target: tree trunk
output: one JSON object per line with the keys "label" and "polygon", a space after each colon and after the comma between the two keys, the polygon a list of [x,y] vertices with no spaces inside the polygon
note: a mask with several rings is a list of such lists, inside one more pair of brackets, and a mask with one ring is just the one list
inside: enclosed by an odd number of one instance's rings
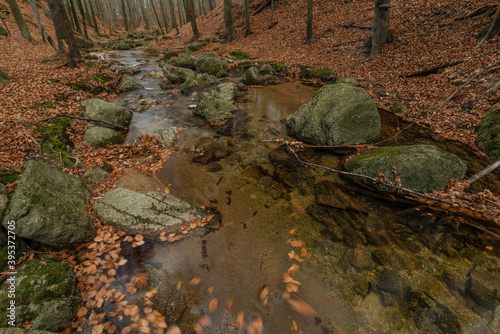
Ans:
{"label": "tree trunk", "polygon": [[372,34],[370,38],[371,50],[369,57],[368,56],[367,61],[371,61],[375,58],[381,47],[388,43],[390,40],[389,22],[390,14],[391,0],[375,0],[375,7],[373,20],[372,25]]}
{"label": "tree trunk", "polygon": [[493,20],[479,35],[479,44],[481,44],[487,40],[488,40],[497,36],[500,32],[500,3],[499,3]]}
{"label": "tree trunk", "polygon": [[249,0],[244,0],[244,9],[245,27],[245,37],[249,36],[251,33],[250,23],[249,10]]}
{"label": "tree trunk", "polygon": [[178,36],[179,32],[178,27],[175,15],[175,9],[173,5],[172,0],[168,0],[167,2],[168,10],[170,13],[171,17],[172,27],[176,29],[176,33]]}
{"label": "tree trunk", "polygon": [[131,8],[130,0],[126,0],[126,4],[129,15],[129,19],[132,29],[136,30],[137,26],[135,18],[134,13]]}
{"label": "tree trunk", "polygon": [[83,29],[83,35],[85,39],[90,40],[87,29],[87,24],[84,11],[83,8],[82,0],[76,0],[77,2],[77,4],[81,17]]}
{"label": "tree trunk", "polygon": [[226,35],[226,42],[230,42],[234,40],[235,38],[235,31],[233,19],[232,14],[232,6],[233,8],[232,0],[224,0],[224,18],[226,29],[227,34]]}
{"label": "tree trunk", "polygon": [[164,0],[159,0],[161,13],[162,13],[163,22],[165,27],[165,33],[168,33],[169,30],[168,25],[168,17],[165,10],[163,3]]}
{"label": "tree trunk", "polygon": [[191,23],[192,30],[193,32],[193,36],[192,41],[196,40],[200,35],[196,22],[196,18],[193,0],[184,0],[186,13],[188,18]]}
{"label": "tree trunk", "polygon": [[147,30],[151,29],[150,28],[149,18],[146,11],[145,4],[141,1],[139,1],[139,4],[140,8],[144,21],[145,25],[145,29]]}
{"label": "tree trunk", "polygon": [[6,0],[6,1],[9,5],[11,9],[11,11],[15,19],[22,36],[25,39],[32,42],[35,42],[34,38],[31,35],[27,27],[26,21],[25,21],[17,4],[16,0]]}
{"label": "tree trunk", "polygon": [[92,1],[91,0],[87,0],[88,12],[88,13],[90,17],[90,21],[95,33],[99,36],[101,36],[99,30],[95,14],[93,7]]}
{"label": "tree trunk", "polygon": [[54,25],[60,52],[65,55],[69,67],[76,67],[76,61],[81,59],[81,55],[74,39],[74,35],[69,22],[69,17],[62,1],[63,0],[48,0],[49,9]]}
{"label": "tree trunk", "polygon": [[162,27],[158,16],[154,5],[153,0],[150,0],[151,5],[155,16],[157,21],[157,23],[161,32],[162,36],[164,33],[163,29]]}
{"label": "tree trunk", "polygon": [[310,44],[313,38],[313,0],[308,0],[307,5],[307,31],[306,44]]}
{"label": "tree trunk", "polygon": [[217,4],[216,5],[216,0],[208,0],[209,6],[210,11],[214,9],[215,8]]}
{"label": "tree trunk", "polygon": [[130,31],[130,27],[126,11],[125,3],[124,0],[121,0],[122,13],[124,24],[125,29],[126,31]]}
{"label": "tree trunk", "polygon": [[77,31],[82,35],[83,35],[83,33],[76,11],[73,0],[68,0],[69,9],[73,18],[74,25]]}
{"label": "tree trunk", "polygon": [[62,56],[57,48],[54,43],[51,37],[47,32],[39,16],[38,8],[37,7],[34,1],[35,0],[28,0],[29,3],[35,16],[35,17],[39,23],[42,32],[42,36],[46,36],[49,43],[54,49],[58,55],[62,63],[63,59]]}

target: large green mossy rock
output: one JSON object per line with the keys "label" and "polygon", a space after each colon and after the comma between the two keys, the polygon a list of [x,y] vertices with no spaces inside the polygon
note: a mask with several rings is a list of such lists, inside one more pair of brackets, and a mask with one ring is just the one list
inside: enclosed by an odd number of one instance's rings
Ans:
{"label": "large green mossy rock", "polygon": [[182,93],[187,95],[193,93],[193,92],[202,90],[210,84],[201,78],[201,77],[196,76],[194,77],[190,77],[180,85],[180,89]]}
{"label": "large green mossy rock", "polygon": [[188,79],[188,78],[196,76],[193,70],[186,68],[179,67],[168,64],[167,64],[163,66],[162,70],[164,75],[170,82],[175,83],[182,83]]}
{"label": "large green mossy rock", "polygon": [[79,179],[61,171],[54,167],[31,160],[25,163],[25,170],[20,179],[13,194],[2,222],[4,227],[8,227],[8,221],[15,221],[15,230],[16,236],[40,242],[56,248],[66,248],[78,246],[91,240],[95,233],[95,229],[87,211],[86,189]]}
{"label": "large green mossy rock", "polygon": [[184,53],[181,53],[178,57],[174,59],[173,65],[178,67],[194,69],[196,68],[194,63],[196,58],[188,55]]}
{"label": "large green mossy rock", "polygon": [[301,140],[320,145],[349,145],[376,142],[380,136],[381,123],[377,108],[371,97],[364,89],[346,84],[333,84],[322,87],[313,98],[303,105],[294,113],[286,118],[286,124]]}
{"label": "large green mossy rock", "polygon": [[130,233],[156,232],[161,228],[165,228],[169,227],[172,231],[179,226],[183,224],[188,224],[191,219],[195,219],[200,220],[208,216],[208,212],[197,206],[191,204],[172,195],[157,191],[151,191],[146,194],[139,193],[134,191],[123,188],[119,188],[106,195],[102,202],[93,204],[93,208],[102,222],[125,230]]}
{"label": "large green mossy rock", "polygon": [[235,118],[233,114],[237,109],[235,106],[215,93],[216,94],[204,94],[201,99],[196,108],[195,113],[200,116],[205,118],[206,121],[210,123],[218,123],[230,119]]}
{"label": "large green mossy rock", "polygon": [[132,117],[133,113],[126,108],[97,98],[92,98],[94,99],[89,99],[82,102],[81,105],[85,107],[86,111],[85,116],[89,118],[93,118],[102,120],[110,122],[116,124],[120,125],[124,125],[130,121]]}
{"label": "large green mossy rock", "polygon": [[[369,176],[373,178],[378,177],[380,172],[383,172],[388,179],[392,181],[395,177],[392,171],[393,165],[397,170],[404,188],[422,192],[430,192],[434,190],[442,190],[451,178],[458,180],[462,179],[466,173],[467,167],[460,158],[453,154],[431,145],[411,145],[407,146],[402,146],[384,147],[369,149],[362,152],[358,155],[350,158],[346,165],[346,170],[350,172]],[[360,179],[366,182],[366,179]]]}
{"label": "large green mossy rock", "polygon": [[6,188],[3,184],[0,183],[0,221],[3,217],[3,215],[8,206],[9,201],[8,192]]}
{"label": "large green mossy rock", "polygon": [[226,63],[222,60],[218,58],[215,54],[211,53],[205,53],[195,58],[194,64],[197,70],[201,72],[216,75],[222,70],[227,71],[228,67]]}
{"label": "large green mossy rock", "polygon": [[55,334],[57,333],[41,330],[29,330],[29,332],[26,330],[22,328],[12,327],[8,327],[10,328],[0,328],[0,333],[5,334],[23,334],[27,333],[32,334]]}
{"label": "large green mossy rock", "polygon": [[99,147],[103,147],[109,144],[121,144],[124,140],[121,134],[117,131],[107,128],[90,125],[85,132],[83,137],[83,141],[94,147],[98,148]]}
{"label": "large green mossy rock", "polygon": [[131,91],[140,89],[144,89],[144,86],[143,86],[135,81],[134,79],[128,76],[124,76],[119,86],[119,90],[124,91]]}
{"label": "large green mossy rock", "polygon": [[[70,326],[75,317],[81,301],[72,267],[66,263],[49,260],[34,260],[22,263],[17,269],[15,280],[16,323],[19,327],[26,321],[33,321],[33,325],[30,329],[30,333],[36,330],[43,330],[57,333]],[[0,305],[6,306],[0,309],[0,333],[4,333],[2,327],[8,327],[7,306],[11,303],[6,287],[11,284],[7,280],[0,290]]]}
{"label": "large green mossy rock", "polygon": [[247,85],[264,85],[266,81],[265,77],[261,75],[255,67],[252,67],[245,71],[245,72],[241,78],[240,77],[240,82],[241,82]]}
{"label": "large green mossy rock", "polygon": [[500,103],[497,103],[490,108],[485,116],[482,121],[479,129],[478,138],[479,146],[484,149],[492,161],[496,161],[500,159]]}

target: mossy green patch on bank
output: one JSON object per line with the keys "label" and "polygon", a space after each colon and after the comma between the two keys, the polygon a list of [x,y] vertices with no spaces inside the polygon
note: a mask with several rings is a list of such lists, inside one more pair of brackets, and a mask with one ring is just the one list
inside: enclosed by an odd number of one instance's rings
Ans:
{"label": "mossy green patch on bank", "polygon": [[111,81],[111,80],[110,76],[107,73],[99,72],[94,74],[91,76],[101,83],[104,84],[107,82]]}
{"label": "mossy green patch on bank", "polygon": [[246,53],[240,50],[234,50],[229,53],[233,58],[233,59],[238,60],[249,58],[249,55]]}
{"label": "mossy green patch on bank", "polygon": [[68,151],[68,147],[73,145],[69,139],[69,137],[66,133],[66,130],[73,120],[65,117],[61,117],[51,121],[49,126],[36,128],[37,130],[43,133],[41,141],[42,150],[46,155],[55,160],[61,162],[63,166],[73,166],[75,159]]}
{"label": "mossy green patch on bank", "polygon": [[486,151],[492,161],[496,161],[500,159],[500,102],[491,107],[488,111],[486,115],[483,119],[480,127],[478,136],[479,146]]}

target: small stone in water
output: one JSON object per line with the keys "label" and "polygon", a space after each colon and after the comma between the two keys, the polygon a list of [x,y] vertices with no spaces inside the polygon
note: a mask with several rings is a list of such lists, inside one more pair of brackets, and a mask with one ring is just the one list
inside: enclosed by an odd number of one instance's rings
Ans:
{"label": "small stone in water", "polygon": [[188,108],[193,109],[194,109],[198,106],[195,104],[190,104],[189,103]]}

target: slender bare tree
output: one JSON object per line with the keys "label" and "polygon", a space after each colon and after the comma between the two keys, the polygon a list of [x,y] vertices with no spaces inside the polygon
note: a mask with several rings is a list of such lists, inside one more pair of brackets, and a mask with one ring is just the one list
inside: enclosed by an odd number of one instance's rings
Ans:
{"label": "slender bare tree", "polygon": [[53,22],[58,42],[58,46],[60,53],[64,54],[66,58],[67,64],[70,67],[77,67],[76,62],[81,59],[81,56],[77,45],[74,39],[73,31],[70,26],[69,17],[62,0],[48,0],[49,9]]}
{"label": "slender bare tree", "polygon": [[224,0],[224,18],[226,29],[226,41],[229,42],[234,40],[235,38],[235,31],[233,19],[232,14],[232,9],[233,5],[232,0]]}
{"label": "slender bare tree", "polygon": [[496,37],[500,32],[500,1],[499,3],[492,22],[478,35],[480,45],[482,43],[489,39]]}
{"label": "slender bare tree", "polygon": [[244,0],[244,9],[245,27],[245,37],[249,36],[251,33],[250,23],[249,6],[249,0]]}
{"label": "slender bare tree", "polygon": [[307,0],[307,31],[306,44],[310,44],[313,38],[313,25],[312,27],[313,21],[313,0]]}
{"label": "slender bare tree", "polygon": [[11,11],[15,19],[19,29],[23,38],[29,41],[33,42],[35,41],[28,30],[26,22],[17,4],[16,0],[6,0],[6,1],[9,5],[11,9]]}
{"label": "slender bare tree", "polygon": [[391,6],[391,0],[375,0],[375,6],[374,15],[372,23],[372,33],[368,43],[367,44],[371,49],[370,55],[367,59],[369,62],[375,58],[381,47],[390,42],[391,38],[389,27],[390,10]]}
{"label": "slender bare tree", "polygon": [[187,14],[188,19],[191,23],[192,30],[193,32],[193,36],[192,41],[196,40],[200,35],[196,22],[196,18],[194,5],[193,0],[184,0],[185,5],[185,9]]}

